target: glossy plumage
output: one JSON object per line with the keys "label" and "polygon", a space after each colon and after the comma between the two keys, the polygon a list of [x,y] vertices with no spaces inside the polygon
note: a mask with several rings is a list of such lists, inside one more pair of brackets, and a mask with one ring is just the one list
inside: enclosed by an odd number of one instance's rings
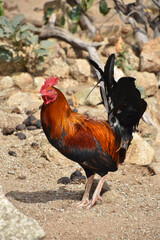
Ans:
{"label": "glossy plumage", "polygon": [[[105,66],[104,72],[90,59],[91,64],[101,73],[102,77],[99,81],[101,83],[101,90],[102,102],[105,106],[108,112],[109,122],[98,120],[73,112],[70,107],[66,99],[60,90],[53,86],[57,84],[57,79],[47,79],[41,90],[41,94],[44,101],[41,111],[41,121],[44,132],[50,143],[66,157],[78,163],[85,170],[88,180],[83,198],[80,206],[89,208],[92,207],[100,196],[100,192],[107,174],[110,171],[117,171],[119,162],[124,161],[126,151],[132,139],[132,133],[134,129],[146,108],[146,104],[143,99],[141,99],[139,92],[136,88],[134,83],[134,79],[128,78],[120,79],[118,83],[115,82],[113,74],[114,60],[114,55],[111,55]],[[91,200],[89,200],[89,194],[95,173],[99,174],[101,177],[100,181]]]}

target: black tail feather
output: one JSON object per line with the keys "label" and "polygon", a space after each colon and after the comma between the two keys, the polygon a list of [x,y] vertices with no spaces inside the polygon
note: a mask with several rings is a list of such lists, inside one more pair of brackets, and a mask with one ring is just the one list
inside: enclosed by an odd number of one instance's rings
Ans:
{"label": "black tail feather", "polygon": [[107,94],[108,91],[108,95],[111,96],[111,91],[112,87],[116,84],[116,81],[114,79],[114,68],[115,56],[116,55],[112,54],[108,57],[108,59],[104,68],[103,79],[104,79],[105,89]]}
{"label": "black tail feather", "polygon": [[[140,119],[145,111],[147,106],[146,102],[142,99],[139,91],[135,85],[135,79],[130,77],[124,77],[120,79],[117,83],[114,78],[114,69],[115,55],[111,54],[108,59],[104,68],[104,73],[102,70],[92,59],[88,59],[91,64],[101,73],[101,79],[97,82],[101,84],[100,91],[102,99],[102,102],[106,108],[108,112],[108,120],[110,124],[113,129],[119,125],[122,127],[127,129],[132,132],[134,128],[138,125]],[[91,91],[95,88],[94,87]]]}
{"label": "black tail feather", "polygon": [[124,77],[120,79],[119,80],[113,88],[112,91],[112,99],[114,108],[112,110],[113,114],[119,121],[120,125],[131,128],[138,125],[140,119],[145,111],[147,106],[146,102],[142,99],[139,91],[136,87],[135,83],[135,79],[130,77]]}
{"label": "black tail feather", "polygon": [[87,58],[87,59],[92,66],[99,71],[101,75],[103,75],[103,71],[95,61],[89,58]]}

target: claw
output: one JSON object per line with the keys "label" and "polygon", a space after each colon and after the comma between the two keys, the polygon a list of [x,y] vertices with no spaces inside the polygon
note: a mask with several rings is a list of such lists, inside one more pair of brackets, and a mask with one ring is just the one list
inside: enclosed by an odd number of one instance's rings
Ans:
{"label": "claw", "polygon": [[90,209],[94,204],[95,206],[95,202],[96,203],[98,199],[102,201],[103,201],[102,197],[99,195],[98,195],[94,198],[87,204],[86,209]]}
{"label": "claw", "polygon": [[89,201],[90,203],[89,199],[84,199],[86,200],[83,200],[77,204],[77,207],[80,208],[86,207],[87,204],[88,206]]}
{"label": "claw", "polygon": [[103,201],[102,197],[99,195],[96,196],[96,197],[90,200],[88,199],[83,200],[77,204],[77,207],[79,208],[83,208],[90,209],[94,204],[95,206],[95,202],[96,203],[98,199],[102,201]]}

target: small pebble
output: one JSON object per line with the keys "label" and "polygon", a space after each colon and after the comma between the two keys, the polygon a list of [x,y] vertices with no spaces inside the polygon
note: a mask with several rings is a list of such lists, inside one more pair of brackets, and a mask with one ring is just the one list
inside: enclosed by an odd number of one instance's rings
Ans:
{"label": "small pebble", "polygon": [[36,126],[39,130],[41,127],[41,122],[42,121],[38,120],[34,122],[34,126]]}
{"label": "small pebble", "polygon": [[15,132],[15,136],[16,136],[21,140],[22,140],[26,139],[26,135],[20,132],[16,133]]}
{"label": "small pebble", "polygon": [[74,183],[85,182],[86,178],[86,177],[82,175],[82,173],[78,170],[75,171],[75,172],[71,174],[70,179],[70,180],[74,182]]}
{"label": "small pebble", "polygon": [[68,177],[63,177],[59,179],[58,179],[57,183],[60,184],[69,184],[70,182],[70,178]]}
{"label": "small pebble", "polygon": [[21,113],[19,108],[17,107],[16,107],[12,109],[11,113],[21,114],[19,113]]}
{"label": "small pebble", "polygon": [[13,171],[7,171],[8,174],[14,175],[16,173]]}
{"label": "small pebble", "polygon": [[35,126],[28,126],[27,129],[28,130],[32,131],[33,130],[37,130],[37,127]]}
{"label": "small pebble", "polygon": [[68,104],[71,106],[73,106],[73,100],[72,99],[68,99]]}
{"label": "small pebble", "polygon": [[89,112],[87,111],[83,113],[86,117],[89,117]]}
{"label": "small pebble", "polygon": [[9,150],[8,153],[11,157],[12,156],[16,157],[17,156],[16,152],[15,152],[11,150]]}
{"label": "small pebble", "polygon": [[26,115],[32,115],[33,113],[33,111],[32,110],[28,110],[26,113]]}
{"label": "small pebble", "polygon": [[73,90],[68,89],[66,92],[66,94],[70,96],[76,92]]}
{"label": "small pebble", "polygon": [[10,135],[14,133],[15,129],[14,128],[4,127],[2,131],[3,135]]}
{"label": "small pebble", "polygon": [[82,177],[82,173],[78,170],[77,170],[71,174],[70,178],[71,180],[76,176],[80,177],[81,175]]}
{"label": "small pebble", "polygon": [[24,180],[26,179],[26,176],[22,175],[20,176],[18,176],[17,179]]}
{"label": "small pebble", "polygon": [[31,145],[31,147],[35,149],[36,151],[39,147],[39,145],[38,144],[33,142]]}
{"label": "small pebble", "polygon": [[78,110],[79,109],[74,108],[73,111],[74,112],[76,112],[77,114]]}
{"label": "small pebble", "polygon": [[37,119],[33,116],[31,115],[27,117],[23,122],[23,124],[25,124],[27,126],[33,126],[34,123]]}
{"label": "small pebble", "polygon": [[24,124],[18,124],[16,127],[17,132],[18,131],[21,131],[25,129],[26,129],[26,125]]}

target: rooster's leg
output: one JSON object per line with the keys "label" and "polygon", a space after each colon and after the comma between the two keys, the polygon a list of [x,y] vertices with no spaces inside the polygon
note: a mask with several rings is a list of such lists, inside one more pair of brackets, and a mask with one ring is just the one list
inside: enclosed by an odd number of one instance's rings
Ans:
{"label": "rooster's leg", "polygon": [[105,180],[107,176],[107,175],[104,176],[100,178],[102,179],[100,179],[98,184],[96,188],[92,198],[89,202],[89,203],[84,206],[88,209],[89,209],[95,204],[98,199],[103,200],[100,195],[101,190],[103,186]]}
{"label": "rooster's leg", "polygon": [[79,202],[77,206],[80,207],[85,207],[89,202],[89,197],[90,189],[91,189],[94,178],[94,175],[91,175],[87,180],[87,184],[86,185],[84,194],[81,202],[80,203]]}

